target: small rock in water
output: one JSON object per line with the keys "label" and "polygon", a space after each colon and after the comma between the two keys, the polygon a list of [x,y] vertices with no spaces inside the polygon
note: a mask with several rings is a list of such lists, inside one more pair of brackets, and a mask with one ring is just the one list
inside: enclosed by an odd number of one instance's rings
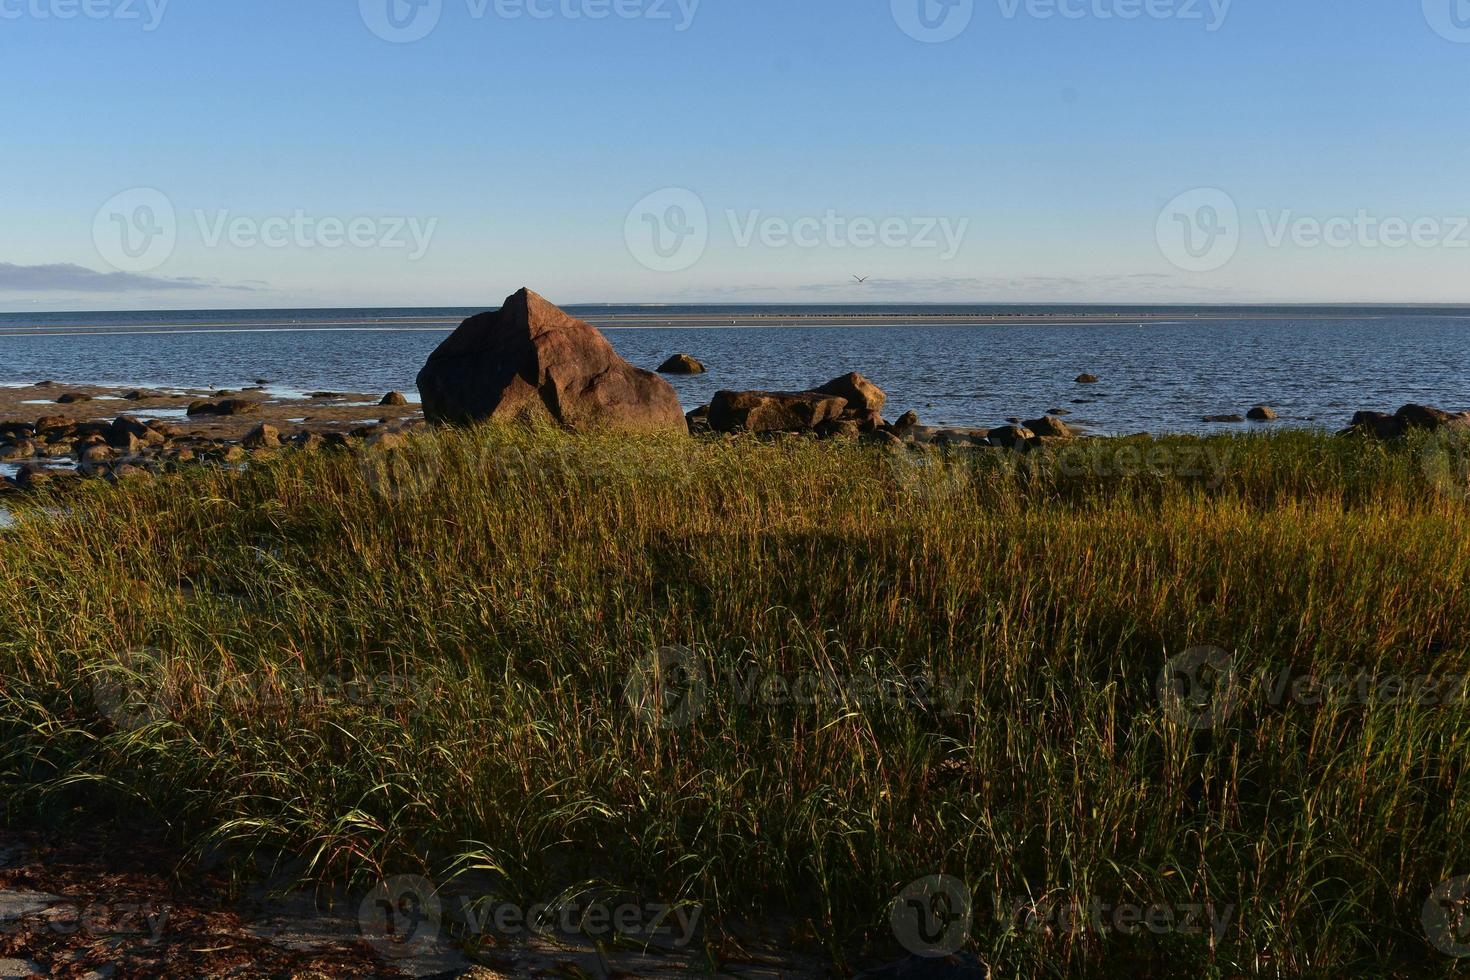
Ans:
{"label": "small rock in water", "polygon": [[1278,415],[1272,408],[1262,405],[1251,408],[1247,414],[1248,419],[1255,421],[1273,421],[1277,419]]}
{"label": "small rock in water", "polygon": [[401,392],[395,391],[389,391],[379,403],[380,407],[400,407],[408,405],[408,400]]}
{"label": "small rock in water", "polygon": [[1246,422],[1245,417],[1238,414],[1227,414],[1223,415],[1204,416],[1203,421],[1207,423],[1236,424]]}
{"label": "small rock in water", "polygon": [[1046,414],[1053,416],[1063,417],[1072,414],[1070,410],[1059,408],[1055,408],[1048,410]]}
{"label": "small rock in water", "polygon": [[657,369],[658,373],[680,375],[694,375],[706,373],[707,369],[700,361],[689,355],[681,353],[669,358]]}
{"label": "small rock in water", "polygon": [[1096,384],[1101,380],[1096,376],[1089,374],[1081,374],[1076,379],[1076,383],[1081,384]]}

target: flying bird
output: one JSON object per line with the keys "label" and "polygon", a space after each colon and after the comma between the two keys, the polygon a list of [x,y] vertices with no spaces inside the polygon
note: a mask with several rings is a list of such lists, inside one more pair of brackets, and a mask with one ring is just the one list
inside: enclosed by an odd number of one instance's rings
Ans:
{"label": "flying bird", "polygon": [[860,277],[853,274],[853,279],[859,284],[863,284],[867,282],[870,276],[866,277]]}

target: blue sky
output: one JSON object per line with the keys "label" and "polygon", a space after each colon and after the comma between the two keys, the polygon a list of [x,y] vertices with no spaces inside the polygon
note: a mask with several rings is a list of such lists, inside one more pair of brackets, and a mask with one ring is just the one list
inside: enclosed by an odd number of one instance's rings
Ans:
{"label": "blue sky", "polygon": [[1470,195],[1464,191],[1470,81],[1470,3],[1463,0],[951,0],[657,0],[0,0],[0,78],[10,94],[0,107],[4,237],[0,242],[0,310],[492,304],[524,283],[561,302],[1180,301],[1470,301]]}

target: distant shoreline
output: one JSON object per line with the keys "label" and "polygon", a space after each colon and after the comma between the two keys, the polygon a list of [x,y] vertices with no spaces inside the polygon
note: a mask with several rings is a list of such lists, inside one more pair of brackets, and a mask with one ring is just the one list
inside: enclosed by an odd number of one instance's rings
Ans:
{"label": "distant shoreline", "polygon": [[[1001,325],[1111,326],[1133,322],[1158,325],[1250,319],[1271,321],[1376,320],[1392,315],[1390,310],[1359,311],[1261,312],[1246,316],[1224,310],[1204,312],[1144,312],[1102,311],[1087,313],[850,312],[825,310],[806,313],[776,312],[745,312],[583,314],[586,320],[601,329],[744,329],[901,327],[979,327]],[[317,320],[276,320],[235,322],[112,324],[51,324],[26,327],[0,327],[0,337],[138,335],[269,332],[437,332],[455,329],[463,316]],[[1440,318],[1470,320],[1470,313],[1445,312],[1431,315]],[[127,314],[97,314],[109,317]]]}

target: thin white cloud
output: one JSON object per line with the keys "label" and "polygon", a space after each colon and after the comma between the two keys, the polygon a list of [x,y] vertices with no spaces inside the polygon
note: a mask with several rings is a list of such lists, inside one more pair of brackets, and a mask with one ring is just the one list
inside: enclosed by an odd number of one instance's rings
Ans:
{"label": "thin white cloud", "polygon": [[173,291],[197,291],[219,289],[258,292],[265,284],[232,284],[196,277],[167,277],[125,272],[102,272],[71,263],[60,263],[36,265],[21,265],[0,262],[0,293],[114,293]]}

